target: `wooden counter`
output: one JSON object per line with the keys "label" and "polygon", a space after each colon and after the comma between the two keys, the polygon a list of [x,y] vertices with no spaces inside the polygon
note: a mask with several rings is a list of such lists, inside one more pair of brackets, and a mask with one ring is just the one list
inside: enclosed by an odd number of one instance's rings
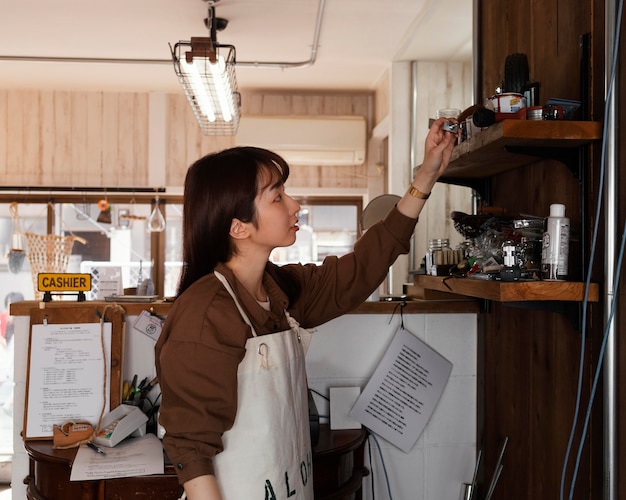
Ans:
{"label": "wooden counter", "polygon": [[[476,313],[480,312],[479,302],[471,298],[463,299],[431,300],[406,300],[403,312],[409,314]],[[54,300],[51,302],[24,301],[11,304],[11,315],[16,316],[29,316],[33,310],[49,308],[70,308],[76,306],[92,305],[100,310],[114,302],[96,301],[79,302]],[[146,310],[161,316],[166,316],[173,302],[169,301],[157,301],[149,303],[137,302],[130,302],[116,303],[124,308],[127,315],[137,315]],[[400,302],[396,301],[364,302],[349,314],[392,314]]]}

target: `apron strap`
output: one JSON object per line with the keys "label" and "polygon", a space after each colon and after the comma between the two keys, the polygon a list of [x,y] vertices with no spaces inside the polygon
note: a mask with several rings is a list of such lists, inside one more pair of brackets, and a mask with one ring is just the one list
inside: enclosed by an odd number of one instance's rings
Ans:
{"label": "apron strap", "polygon": [[232,297],[245,323],[249,325],[251,329],[253,337],[257,337],[257,334],[253,326],[246,313],[245,313],[236,296],[235,293],[230,284],[227,280],[220,272],[214,271],[215,276],[220,280],[228,292]]}

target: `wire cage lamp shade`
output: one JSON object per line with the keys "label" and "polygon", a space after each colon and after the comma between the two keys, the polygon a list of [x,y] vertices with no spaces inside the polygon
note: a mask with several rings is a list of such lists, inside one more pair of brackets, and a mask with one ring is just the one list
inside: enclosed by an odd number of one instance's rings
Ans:
{"label": "wire cage lamp shade", "polygon": [[238,89],[235,71],[235,48],[231,45],[222,45],[207,37],[192,37],[190,41],[181,41],[175,44],[171,51],[175,70],[190,105],[204,135],[235,135],[239,124],[241,99]]}

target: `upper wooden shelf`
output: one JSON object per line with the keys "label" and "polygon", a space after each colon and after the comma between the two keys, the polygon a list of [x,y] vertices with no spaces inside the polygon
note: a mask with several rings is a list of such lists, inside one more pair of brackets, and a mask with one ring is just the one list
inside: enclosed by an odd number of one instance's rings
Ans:
{"label": "upper wooden shelf", "polygon": [[[510,282],[483,280],[467,278],[445,277],[422,275],[415,275],[414,280],[416,285],[428,289],[502,302],[545,301],[569,301],[580,302],[584,300],[585,283],[579,282],[553,281],[522,281]],[[599,285],[593,282],[589,287],[588,302],[599,302]]]}
{"label": "upper wooden shelf", "polygon": [[[574,148],[601,139],[602,135],[601,123],[590,121],[542,120],[526,120],[508,119],[496,123],[456,146],[453,151],[450,164],[442,179],[484,179],[496,174],[528,164],[537,160],[536,148]],[[525,152],[522,148],[528,148]]]}

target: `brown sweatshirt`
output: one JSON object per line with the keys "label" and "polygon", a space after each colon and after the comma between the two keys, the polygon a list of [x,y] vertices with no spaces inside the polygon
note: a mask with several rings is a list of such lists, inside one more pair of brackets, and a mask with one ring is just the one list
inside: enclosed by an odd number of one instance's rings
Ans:
{"label": "brown sweatshirt", "polygon": [[[155,348],[156,368],[162,394],[160,421],[167,432],[162,442],[176,469],[181,484],[200,475],[213,474],[212,457],[223,449],[221,435],[233,426],[237,408],[237,369],[245,354],[245,343],[251,335],[250,327],[243,320],[231,296],[213,273],[198,280],[176,299],[171,308]],[[305,328],[313,328],[352,310],[364,301],[383,281],[390,266],[400,254],[408,253],[410,239],[417,221],[401,214],[394,207],[384,221],[374,225],[357,241],[353,252],[341,257],[327,257],[321,265],[291,264],[284,266],[301,284],[301,292],[295,303],[289,304],[286,295],[266,273],[262,281],[269,297],[271,311],[264,310],[239,282],[224,264],[215,267],[230,283],[258,335],[279,332],[289,328],[285,315],[285,310]]]}

